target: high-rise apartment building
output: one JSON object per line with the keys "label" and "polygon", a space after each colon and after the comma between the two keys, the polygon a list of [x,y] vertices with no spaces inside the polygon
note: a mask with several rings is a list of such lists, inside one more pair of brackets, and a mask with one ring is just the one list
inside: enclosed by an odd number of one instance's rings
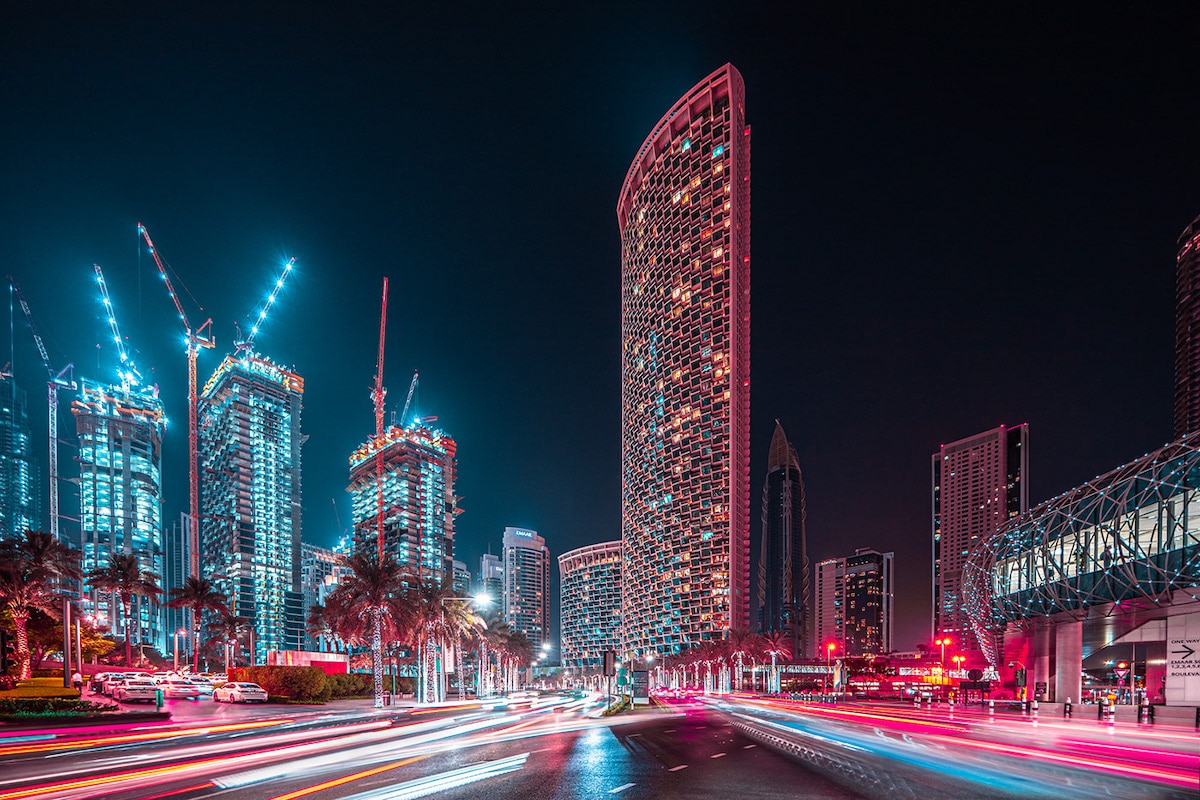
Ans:
{"label": "high-rise apartment building", "polygon": [[1178,240],[1176,283],[1175,384],[1174,439],[1200,430],[1200,217],[1196,217],[1184,230]]}
{"label": "high-rise apartment building", "polygon": [[932,456],[933,610],[933,634],[937,637],[949,635],[952,640],[959,642],[970,660],[979,650],[969,632],[971,628],[963,600],[963,567],[975,548],[1008,520],[1028,510],[1028,424],[1012,427],[1002,426],[943,446]]}
{"label": "high-rise apartment building", "polygon": [[621,541],[613,541],[581,547],[563,554],[558,559],[560,571],[560,633],[561,663],[564,668],[586,672],[598,672],[602,666],[604,651],[618,649],[621,617]]}
{"label": "high-rise apartment building", "polygon": [[763,491],[762,510],[762,545],[760,550],[758,576],[759,631],[783,631],[791,638],[793,653],[798,657],[807,657],[809,617],[810,584],[805,529],[805,490],[796,450],[788,441],[778,419],[769,450],[767,475]]}
{"label": "high-rise apartment building", "polygon": [[246,351],[225,358],[200,392],[199,446],[201,465],[201,494],[200,549],[202,574],[212,580],[226,597],[231,611],[252,621],[257,663],[266,663],[268,651],[304,649],[305,619],[301,593],[301,518],[302,474],[301,469],[303,377],[262,356]]}
{"label": "high-rise apartment building", "polygon": [[550,556],[544,538],[535,531],[522,528],[506,527],[503,536],[503,599],[502,604],[504,620],[512,630],[523,633],[532,645],[536,655],[543,642],[549,640]]}
{"label": "high-rise apartment building", "polygon": [[[348,569],[341,564],[341,556],[334,550],[302,542],[301,547],[301,583],[302,605],[306,621],[313,606],[323,606],[327,595],[337,584]],[[325,643],[308,631],[306,623],[305,650],[322,650]]]}
{"label": "high-rise apartment building", "polygon": [[[107,566],[111,554],[134,554],[143,569],[161,577],[164,569],[162,525],[162,440],[165,424],[164,410],[156,386],[108,385],[82,378],[78,397],[72,404],[78,440],[82,569],[84,573]],[[147,645],[166,653],[168,638],[161,604],[153,598],[134,597],[129,633],[133,646]],[[99,623],[119,634],[127,631],[120,602],[114,595],[100,593],[85,580],[81,600],[84,614],[94,614]]]}
{"label": "high-rise apartment building", "polygon": [[814,628],[811,652],[817,656],[823,655],[828,644],[835,643],[834,653],[839,656],[862,657],[879,656],[892,650],[893,609],[894,603],[893,553],[881,553],[872,549],[860,548],[851,556],[824,560],[817,565],[816,576]]}
{"label": "high-rise apartment building", "polygon": [[[443,431],[413,421],[405,427],[391,426],[380,440],[373,436],[350,456],[350,486],[356,545],[375,548],[380,524],[379,501],[382,496],[384,545],[401,566],[424,584],[450,582],[453,577],[454,518],[457,512],[454,490],[457,469],[456,442]],[[382,475],[379,470],[376,455],[382,453]]]}
{"label": "high-rise apartment building", "polygon": [[[191,574],[193,539],[187,533],[192,530],[190,516],[185,512],[180,514],[179,520],[164,528],[163,535],[163,569],[160,586],[163,592],[163,598],[170,599],[174,590],[182,588]],[[185,607],[173,608],[168,605],[164,605],[165,632],[169,638],[175,631],[184,630],[190,633],[193,629],[191,609]]]}
{"label": "high-rise apartment building", "polygon": [[480,573],[480,589],[489,596],[494,607],[499,610],[503,597],[504,586],[503,573],[503,566],[500,556],[488,553],[481,556]]}
{"label": "high-rise apartment building", "polygon": [[38,461],[34,458],[26,391],[17,385],[11,376],[2,375],[0,379],[0,538],[14,538],[29,530],[38,530],[42,528],[41,507],[41,486]]}
{"label": "high-rise apartment building", "polygon": [[453,589],[456,596],[461,597],[469,597],[471,593],[471,577],[470,572],[465,562],[457,560],[454,560],[452,565],[453,569]]}
{"label": "high-rise apartment building", "polygon": [[744,119],[745,92],[741,75],[728,63],[696,85],[668,110],[640,147],[626,176],[617,205],[622,254],[622,433],[623,651],[627,656],[645,657],[673,653],[700,641],[722,638],[725,630],[750,626],[749,534],[750,250],[750,130]]}

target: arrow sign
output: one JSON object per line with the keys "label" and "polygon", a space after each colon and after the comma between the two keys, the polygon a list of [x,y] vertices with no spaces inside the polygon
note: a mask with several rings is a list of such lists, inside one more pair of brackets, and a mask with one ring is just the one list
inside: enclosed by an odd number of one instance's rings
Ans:
{"label": "arrow sign", "polygon": [[1196,650],[1181,642],[1179,645],[1185,649],[1172,651],[1172,655],[1178,655],[1182,654],[1182,659],[1187,659],[1197,652]]}

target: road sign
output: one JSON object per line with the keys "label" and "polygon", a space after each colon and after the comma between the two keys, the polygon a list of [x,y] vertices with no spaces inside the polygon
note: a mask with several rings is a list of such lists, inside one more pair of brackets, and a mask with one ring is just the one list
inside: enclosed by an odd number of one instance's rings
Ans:
{"label": "road sign", "polygon": [[1167,641],[1168,680],[1192,677],[1200,677],[1200,637],[1171,637]]}
{"label": "road sign", "polygon": [[1126,668],[1114,668],[1113,672],[1117,679],[1119,683],[1123,684],[1126,678],[1130,674],[1130,669]]}

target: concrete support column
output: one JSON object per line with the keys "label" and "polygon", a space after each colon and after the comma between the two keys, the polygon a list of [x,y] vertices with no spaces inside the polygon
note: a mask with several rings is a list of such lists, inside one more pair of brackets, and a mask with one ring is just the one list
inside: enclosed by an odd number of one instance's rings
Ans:
{"label": "concrete support column", "polygon": [[[1031,654],[1032,663],[1028,664],[1028,679],[1027,696],[1031,699],[1037,699],[1046,700],[1046,697],[1038,697],[1036,690],[1037,683],[1042,682],[1049,684],[1053,677],[1052,664],[1053,650],[1052,623],[1040,621],[1035,629]],[[1053,688],[1048,685],[1048,689]]]}
{"label": "concrete support column", "polygon": [[1166,644],[1162,642],[1150,642],[1139,646],[1139,660],[1143,660],[1142,651],[1145,647],[1144,666],[1145,684],[1148,698],[1152,704],[1161,704],[1165,701],[1164,688],[1166,676]]}
{"label": "concrete support column", "polygon": [[1051,701],[1061,703],[1066,702],[1068,698],[1075,703],[1080,702],[1082,693],[1082,638],[1083,622],[1062,622],[1056,625],[1054,630],[1055,642],[1055,671],[1054,680],[1051,686]]}

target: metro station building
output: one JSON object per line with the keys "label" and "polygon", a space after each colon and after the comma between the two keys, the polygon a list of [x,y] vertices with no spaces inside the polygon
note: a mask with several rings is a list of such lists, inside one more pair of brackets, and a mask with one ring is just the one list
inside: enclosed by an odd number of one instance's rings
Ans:
{"label": "metro station building", "polygon": [[1010,685],[1015,667],[1027,669],[1029,697],[1050,702],[1081,701],[1083,665],[1126,660],[1151,704],[1200,706],[1200,435],[1187,436],[1054,498],[1006,523],[972,555],[964,569],[964,599],[974,632],[988,661]]}

